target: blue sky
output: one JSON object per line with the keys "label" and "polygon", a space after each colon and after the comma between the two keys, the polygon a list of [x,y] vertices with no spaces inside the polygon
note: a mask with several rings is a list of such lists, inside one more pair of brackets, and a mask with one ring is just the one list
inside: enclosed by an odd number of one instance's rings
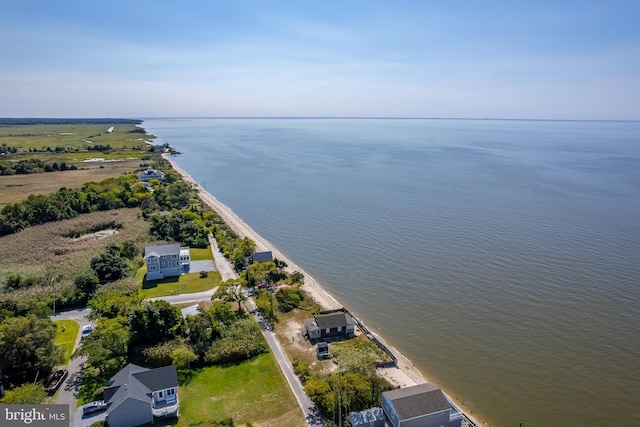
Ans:
{"label": "blue sky", "polygon": [[165,2],[132,0],[125,2],[0,0],[0,117],[118,117],[201,116],[370,116],[536,118],[565,119],[640,119],[640,1],[538,1],[534,2],[450,1],[197,1]]}

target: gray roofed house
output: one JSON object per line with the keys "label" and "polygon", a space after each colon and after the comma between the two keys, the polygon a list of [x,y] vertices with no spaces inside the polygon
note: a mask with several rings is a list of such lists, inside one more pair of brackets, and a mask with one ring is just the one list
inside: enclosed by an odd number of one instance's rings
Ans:
{"label": "gray roofed house", "polygon": [[153,179],[164,180],[165,176],[163,172],[156,170],[151,167],[150,167],[145,170],[137,174],[137,176],[138,180],[144,183],[148,183],[149,181]]}
{"label": "gray roofed house", "polygon": [[456,408],[452,404],[442,391],[431,383],[420,384],[420,385],[388,391],[382,393],[383,410],[391,426],[396,427],[441,427],[460,427],[462,422],[462,413]]}
{"label": "gray roofed house", "polygon": [[273,261],[273,255],[271,251],[266,251],[264,252],[255,252],[252,254],[252,258],[253,262],[264,262]]}
{"label": "gray roofed house", "polygon": [[334,337],[354,335],[354,328],[355,322],[350,316],[345,313],[336,313],[329,315],[316,317],[312,320],[308,320],[305,324],[306,333],[311,340]]}
{"label": "gray roofed house", "polygon": [[182,247],[178,244],[166,244],[164,245],[146,246],[144,259],[147,271],[146,280],[158,280],[166,277],[179,276],[190,271],[190,252],[188,247]]}
{"label": "gray roofed house", "polygon": [[172,365],[154,369],[148,369],[133,364],[129,364],[119,372],[111,378],[104,392],[104,400],[107,405],[106,420],[111,427],[130,427],[153,422],[155,417],[175,416],[179,415],[177,392],[178,384],[176,367]]}

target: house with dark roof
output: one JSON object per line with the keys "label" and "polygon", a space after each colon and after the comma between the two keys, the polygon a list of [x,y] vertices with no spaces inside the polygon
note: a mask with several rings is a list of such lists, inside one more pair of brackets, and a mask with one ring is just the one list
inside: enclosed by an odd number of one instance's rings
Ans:
{"label": "house with dark roof", "polygon": [[166,277],[179,276],[190,271],[190,256],[189,247],[182,247],[178,244],[167,244],[165,245],[146,246],[144,259],[147,271],[146,280],[159,280]]}
{"label": "house with dark roof", "polygon": [[432,384],[426,383],[420,385],[388,391],[382,393],[382,404],[383,410],[390,426],[395,427],[460,427],[463,419],[462,413],[455,407],[441,390]]}
{"label": "house with dark roof", "polygon": [[313,340],[354,335],[354,328],[355,322],[350,316],[345,313],[340,312],[338,313],[314,317],[314,319],[305,321],[305,325],[306,333],[310,340]]}
{"label": "house with dark roof", "polygon": [[148,369],[133,364],[129,364],[119,372],[111,378],[104,392],[104,400],[107,405],[106,416],[106,421],[110,427],[131,427],[154,422],[154,417],[179,416],[178,393],[178,384],[176,367],[172,365],[154,369]]}
{"label": "house with dark roof", "polygon": [[271,251],[266,251],[262,252],[254,252],[252,255],[252,262],[264,262],[273,261],[273,256]]}

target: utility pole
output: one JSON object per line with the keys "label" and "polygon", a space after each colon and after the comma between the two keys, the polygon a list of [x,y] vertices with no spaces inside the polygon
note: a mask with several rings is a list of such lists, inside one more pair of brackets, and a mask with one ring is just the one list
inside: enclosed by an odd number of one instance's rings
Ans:
{"label": "utility pole", "polygon": [[338,371],[338,382],[339,388],[338,392],[339,404],[338,410],[339,408],[339,427],[342,427],[342,423],[341,406],[342,401],[341,398],[341,377],[342,371]]}
{"label": "utility pole", "polygon": [[55,317],[56,313],[56,302],[55,283],[55,277],[53,277],[51,278],[51,282],[53,289],[53,314]]}

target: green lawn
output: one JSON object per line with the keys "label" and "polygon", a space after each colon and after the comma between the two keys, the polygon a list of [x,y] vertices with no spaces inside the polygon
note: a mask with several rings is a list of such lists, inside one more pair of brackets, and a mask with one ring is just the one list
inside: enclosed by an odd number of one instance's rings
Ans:
{"label": "green lawn", "polygon": [[145,298],[151,298],[155,297],[198,292],[209,290],[219,285],[221,278],[219,272],[208,272],[208,277],[204,278],[200,278],[199,272],[180,275],[182,276],[171,277],[155,281],[147,281],[143,279],[146,272],[146,267],[142,266],[138,271],[135,277],[140,285],[139,295]]}
{"label": "green lawn", "polygon": [[223,419],[231,416],[237,426],[243,426],[247,423],[264,426],[301,426],[306,424],[301,411],[284,377],[280,371],[271,352],[240,364],[221,367],[210,367],[202,370],[186,385],[179,387],[180,413],[178,426],[188,426],[196,423]]}
{"label": "green lawn", "polygon": [[212,260],[213,258],[212,254],[211,249],[212,248],[208,247],[204,249],[192,248],[190,248],[190,257],[192,261],[205,260]]}
{"label": "green lawn", "polygon": [[79,330],[79,324],[72,320],[58,320],[60,321],[53,321],[57,328],[57,332],[54,343],[64,349],[65,363],[66,365],[68,363],[73,352],[75,343]]}

